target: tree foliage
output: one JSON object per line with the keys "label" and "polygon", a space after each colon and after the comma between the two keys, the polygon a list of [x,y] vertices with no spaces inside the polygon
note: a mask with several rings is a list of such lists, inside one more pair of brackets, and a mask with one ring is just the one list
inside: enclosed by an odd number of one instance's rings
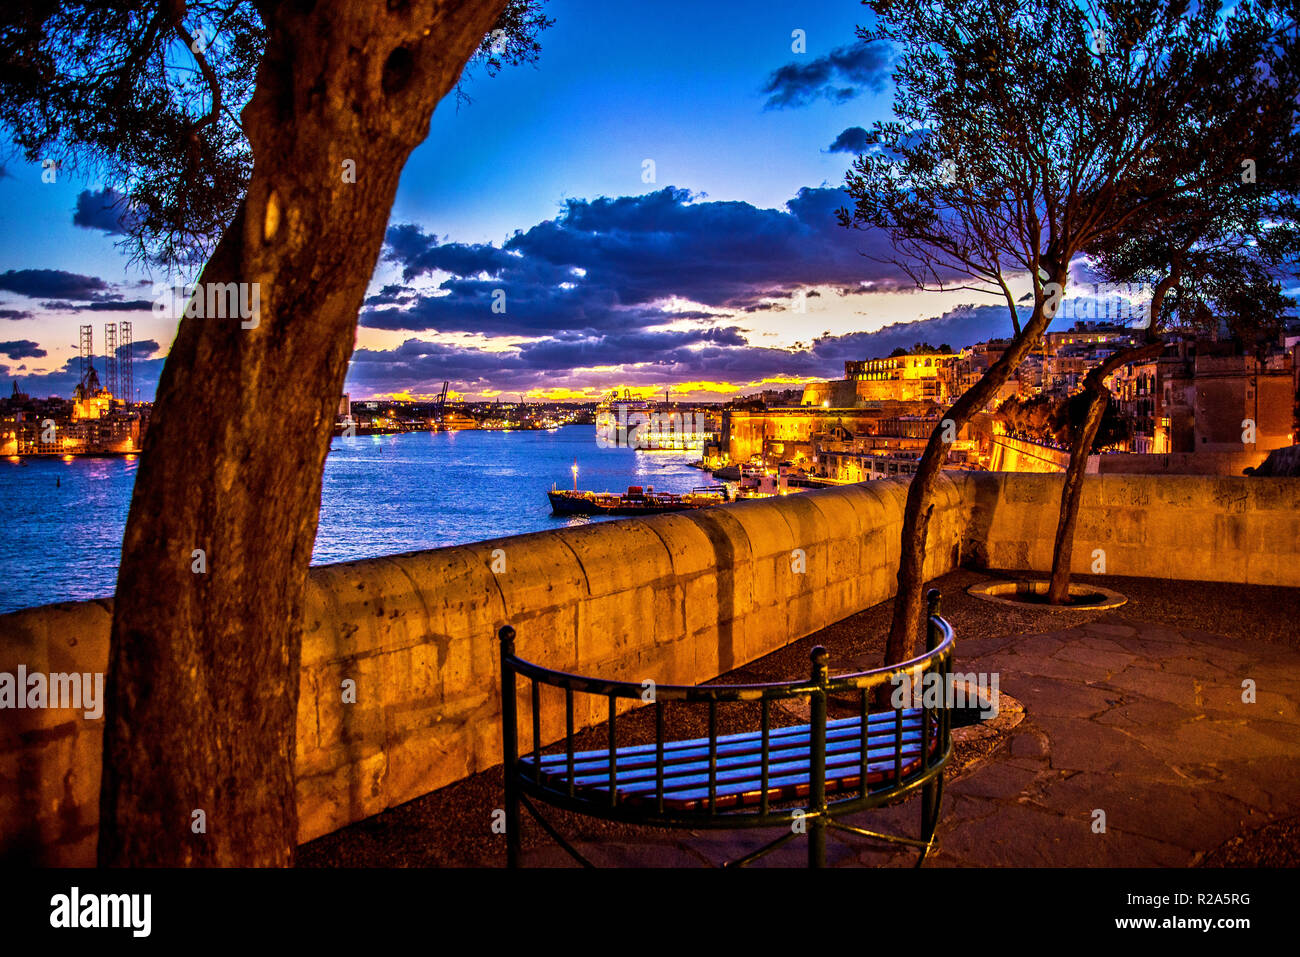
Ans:
{"label": "tree foliage", "polygon": [[[1176,135],[1153,144],[1149,152],[1156,167],[1186,165],[1189,156],[1203,165],[1186,176],[1194,188],[1164,194],[1155,210],[1127,220],[1096,240],[1090,252],[1102,276],[1113,281],[1148,284],[1152,289],[1143,342],[1118,351],[1088,372],[1076,402],[1080,423],[1072,432],[1070,462],[1063,485],[1048,599],[1052,603],[1068,602],[1074,535],[1087,455],[1104,430],[1110,402],[1106,378],[1123,365],[1159,356],[1166,331],[1197,335],[1228,333],[1247,347],[1260,348],[1279,333],[1284,313],[1293,303],[1282,293],[1281,276],[1293,278],[1300,247],[1296,107],[1300,92],[1296,12],[1278,3],[1241,4],[1224,22],[1207,53],[1186,65],[1204,91]],[[1233,176],[1214,175],[1226,155],[1234,159]],[[1140,195],[1148,186],[1140,180],[1127,183],[1128,190]]]}
{"label": "tree foliage", "polygon": [[[1036,441],[1067,447],[1073,443],[1084,421],[1089,398],[1085,392],[1077,392],[1066,397],[1044,393],[1025,397],[1014,395],[1009,397],[998,407],[997,416],[1014,432],[1026,434]],[[1105,448],[1118,445],[1130,437],[1129,424],[1112,402],[1106,410],[1092,448]]]}
{"label": "tree foliage", "polygon": [[[191,271],[207,259],[245,194],[254,158],[239,115],[252,95],[268,34],[263,14],[276,6],[231,0],[170,0],[130,3],[113,0],[13,0],[0,10],[0,120],[27,161],[51,164],[107,183],[124,196],[120,210],[125,236],[121,243],[134,261]],[[538,33],[553,22],[540,12],[541,0],[510,0],[492,32],[484,36],[473,61],[492,76],[506,65],[533,61],[540,51]]]}
{"label": "tree foliage", "polygon": [[[1256,143],[1260,112],[1279,102],[1282,95],[1265,87],[1294,73],[1294,52],[1281,43],[1291,21],[1285,4],[1271,0],[1244,0],[1239,4],[1103,0],[870,0],[878,25],[858,30],[863,41],[888,43],[896,50],[894,120],[873,124],[867,148],[845,178],[854,206],[839,213],[844,225],[883,230],[893,243],[893,261],[921,288],[969,288],[998,295],[1006,304],[1015,339],[986,375],[950,408],[947,418],[961,422],[992,397],[1042,334],[1056,312],[1072,262],[1138,223],[1155,234],[1176,224],[1181,208],[1203,192],[1239,181],[1243,147]],[[904,516],[899,585],[887,657],[894,661],[911,654],[919,627],[925,530],[935,478],[946,451],[937,428],[918,466]],[[1033,311],[1022,325],[1015,288],[1027,287]]]}

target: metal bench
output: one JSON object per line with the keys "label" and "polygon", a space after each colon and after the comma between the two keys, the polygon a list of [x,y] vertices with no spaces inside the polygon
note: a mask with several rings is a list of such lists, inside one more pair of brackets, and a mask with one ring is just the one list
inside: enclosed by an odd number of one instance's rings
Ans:
{"label": "metal bench", "polygon": [[[930,590],[926,653],[897,665],[831,678],[824,647],[813,648],[811,675],[806,681],[741,685],[656,686],[653,697],[656,730],[655,743],[617,746],[618,698],[645,700],[642,683],[603,680],[550,670],[515,656],[513,627],[500,628],[508,867],[518,867],[520,847],[519,810],[521,803],[555,841],[584,866],[592,866],[540,813],[530,798],[564,809],[630,824],[697,829],[787,826],[786,834],[727,866],[744,866],[806,831],[809,867],[825,867],[826,829],[835,828],[869,838],[919,848],[918,867],[932,846],[940,808],[943,772],[951,755],[951,704],[946,693],[938,705],[921,697],[922,707],[869,711],[877,690],[908,677],[914,687],[923,687],[923,675],[936,674],[946,689],[952,666],[955,634],[939,613],[939,592]],[[870,831],[838,819],[846,815],[897,801],[919,789],[922,793],[920,838]],[[574,751],[576,693],[608,698],[607,747],[600,750]],[[691,740],[665,740],[664,708],[669,701],[708,706],[708,737]],[[560,688],[565,699],[566,733],[561,744],[541,746],[541,688]],[[718,705],[733,702],[758,702],[761,707],[761,729],[740,734],[718,735]],[[532,751],[519,755],[517,677],[531,681]],[[773,702],[808,701],[809,724],[772,728]],[[828,699],[854,701],[856,715],[828,721]]]}

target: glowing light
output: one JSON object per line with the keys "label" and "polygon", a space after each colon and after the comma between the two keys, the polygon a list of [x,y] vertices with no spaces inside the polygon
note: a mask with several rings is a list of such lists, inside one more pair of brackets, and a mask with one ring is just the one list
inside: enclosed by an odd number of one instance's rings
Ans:
{"label": "glowing light", "polygon": [[70,454],[66,454],[62,456],[62,460],[66,462],[70,462],[74,460],[75,456]]}

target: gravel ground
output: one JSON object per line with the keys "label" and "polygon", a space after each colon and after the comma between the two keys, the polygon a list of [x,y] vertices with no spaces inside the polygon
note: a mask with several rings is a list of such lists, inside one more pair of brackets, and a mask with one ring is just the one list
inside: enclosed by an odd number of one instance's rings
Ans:
{"label": "gravel ground", "polygon": [[1230,840],[1203,859],[1198,866],[1211,868],[1242,867],[1300,867],[1300,818],[1290,818],[1238,836]]}
{"label": "gravel ground", "polygon": [[[991,604],[966,594],[968,586],[1000,576],[961,568],[931,583],[943,592],[942,611],[956,630],[958,662],[963,641],[1012,634],[1033,634],[1090,622],[1148,622],[1176,628],[1300,648],[1300,589],[1080,575],[1074,579],[1112,589],[1129,597],[1126,605],[1107,611],[1023,609]],[[492,811],[502,807],[502,773],[498,766],[299,847],[299,867],[358,866],[503,866],[505,838],[491,831]],[[819,643],[829,649],[832,675],[877,663],[882,659],[893,604],[891,599],[718,678],[719,683],[782,681],[807,676],[810,650]],[[1300,823],[1293,819],[1238,837],[1207,857],[1204,866],[1293,866],[1300,862]],[[570,840],[593,842],[658,839],[663,831],[601,821],[549,808],[549,819]],[[668,739],[707,736],[707,712],[705,708],[678,706],[664,709]],[[618,718],[619,745],[654,741],[654,709],[646,708]],[[754,729],[759,723],[758,705],[728,705],[719,709],[719,734]],[[996,750],[996,740],[959,745],[954,756],[953,777]],[[603,724],[577,735],[577,747],[592,749],[606,746]],[[524,849],[550,842],[531,820],[524,827]],[[773,710],[773,725],[798,723],[798,716]]]}

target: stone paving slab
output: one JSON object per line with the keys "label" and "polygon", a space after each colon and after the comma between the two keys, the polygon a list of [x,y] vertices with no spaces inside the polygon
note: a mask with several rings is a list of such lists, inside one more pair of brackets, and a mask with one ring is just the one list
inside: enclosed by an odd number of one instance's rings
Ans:
{"label": "stone paving slab", "polygon": [[[1251,705],[1243,702],[1239,674],[1255,671],[1269,688],[1300,690],[1300,657],[1287,649],[1145,625],[1091,623],[1068,632],[1089,635],[1061,648],[1069,633],[1018,636],[981,665],[1002,665],[1001,687],[1024,703],[1027,717],[1001,752],[948,789],[955,799],[941,821],[936,859],[975,864],[1074,866],[1189,865],[1242,830],[1300,811],[1300,719],[1294,699],[1278,692]],[[1095,811],[1105,811],[1105,833],[1095,831]],[[1110,677],[1098,681],[1097,673],[1113,669]]]}

